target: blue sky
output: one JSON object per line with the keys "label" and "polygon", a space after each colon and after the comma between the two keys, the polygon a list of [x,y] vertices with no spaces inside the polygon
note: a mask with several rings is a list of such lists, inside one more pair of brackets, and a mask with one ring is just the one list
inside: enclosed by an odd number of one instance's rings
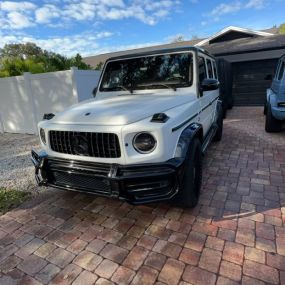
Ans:
{"label": "blue sky", "polygon": [[264,29],[285,22],[285,0],[235,0],[231,1],[209,0],[98,0],[38,0],[16,1],[0,1],[0,48],[6,43],[25,42],[34,42],[43,48],[69,56],[80,53],[84,56],[119,50],[136,48],[149,45],[153,45],[171,42],[175,38],[181,34],[186,40],[196,36],[203,38],[216,32],[227,26],[231,25],[255,29]]}

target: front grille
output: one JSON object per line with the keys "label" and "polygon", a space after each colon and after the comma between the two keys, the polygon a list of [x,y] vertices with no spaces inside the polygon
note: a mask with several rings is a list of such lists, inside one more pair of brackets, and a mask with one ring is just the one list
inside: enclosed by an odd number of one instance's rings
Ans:
{"label": "front grille", "polygon": [[75,155],[95,157],[106,158],[117,158],[121,156],[121,154],[118,136],[112,133],[97,133],[85,132],[63,131],[50,131],[49,133],[51,149],[56,152]]}
{"label": "front grille", "polygon": [[53,175],[52,184],[53,184],[57,186],[61,186],[66,188],[77,189],[84,191],[97,193],[98,194],[110,194],[110,186],[109,182],[105,179],[97,177],[64,172],[53,172],[52,177]]}

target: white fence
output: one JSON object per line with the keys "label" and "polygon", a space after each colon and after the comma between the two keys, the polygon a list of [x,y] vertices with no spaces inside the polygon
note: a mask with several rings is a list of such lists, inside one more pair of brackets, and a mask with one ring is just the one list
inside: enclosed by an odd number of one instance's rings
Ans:
{"label": "white fence", "polygon": [[34,74],[26,73],[22,76],[11,77],[7,78],[0,78],[0,132],[21,133],[26,133],[33,134],[37,132],[37,124],[42,118],[44,113],[56,113],[61,111],[71,105],[87,99],[92,98],[92,91],[97,85],[101,71],[87,70],[79,70],[76,68],[71,68],[71,70],[38,74]]}

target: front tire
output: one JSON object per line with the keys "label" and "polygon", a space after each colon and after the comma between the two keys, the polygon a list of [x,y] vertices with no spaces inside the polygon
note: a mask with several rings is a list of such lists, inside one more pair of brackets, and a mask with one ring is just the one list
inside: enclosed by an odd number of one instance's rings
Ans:
{"label": "front tire", "polygon": [[266,119],[265,124],[265,128],[266,132],[270,133],[275,132],[280,132],[281,130],[281,122],[274,117],[271,110],[271,106],[269,104],[267,107]]}
{"label": "front tire", "polygon": [[264,105],[264,111],[263,112],[265,116],[267,113],[267,102],[265,102]]}
{"label": "front tire", "polygon": [[202,154],[201,143],[199,139],[195,138],[190,145],[187,156],[185,160],[185,167],[181,185],[179,191],[177,198],[177,202],[182,206],[192,208],[197,205],[199,199],[202,180]]}

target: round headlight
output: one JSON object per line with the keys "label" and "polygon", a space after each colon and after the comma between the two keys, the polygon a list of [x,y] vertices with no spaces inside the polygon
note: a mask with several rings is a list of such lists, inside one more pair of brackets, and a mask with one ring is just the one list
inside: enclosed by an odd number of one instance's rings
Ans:
{"label": "round headlight", "polygon": [[133,141],[133,145],[136,151],[140,153],[146,154],[152,152],[155,148],[157,143],[155,138],[149,133],[143,132],[144,133],[139,133],[134,137]]}
{"label": "round headlight", "polygon": [[40,131],[40,136],[41,140],[45,145],[46,143],[46,138],[44,129],[41,128]]}

